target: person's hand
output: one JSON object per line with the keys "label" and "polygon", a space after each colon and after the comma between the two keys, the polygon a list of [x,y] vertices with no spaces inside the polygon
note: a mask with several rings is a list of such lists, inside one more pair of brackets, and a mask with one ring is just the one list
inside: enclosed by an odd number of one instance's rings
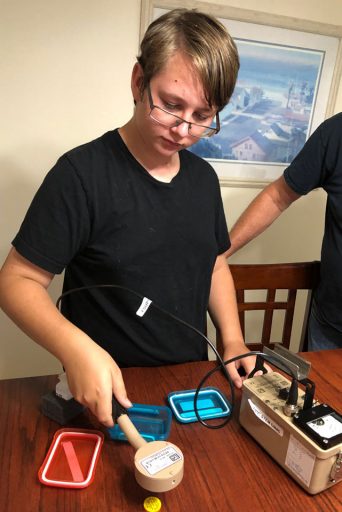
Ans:
{"label": "person's hand", "polygon": [[126,408],[133,406],[128,398],[120,369],[108,353],[98,345],[90,340],[81,350],[72,351],[72,355],[68,357],[63,363],[67,377],[69,388],[75,399],[90,409],[100,422],[107,427],[112,427],[114,423],[112,416],[112,395],[114,394],[119,403]]}
{"label": "person's hand", "polygon": [[[250,373],[254,368],[256,363],[256,356],[251,356],[242,358],[225,366],[234,384],[237,388],[241,388],[243,380],[247,378]],[[231,359],[237,356],[251,352],[244,343],[231,343],[225,348],[224,353],[223,360],[226,361]],[[262,375],[262,371],[257,371],[254,376]],[[270,367],[265,364],[266,371],[272,371]]]}

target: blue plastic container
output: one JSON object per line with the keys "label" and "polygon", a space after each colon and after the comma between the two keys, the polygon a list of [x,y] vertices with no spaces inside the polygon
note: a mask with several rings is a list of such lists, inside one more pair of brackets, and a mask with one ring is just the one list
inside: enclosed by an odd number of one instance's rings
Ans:
{"label": "blue plastic container", "polygon": [[[202,420],[224,417],[228,416],[231,412],[231,408],[229,402],[219,389],[212,387],[207,387],[201,389],[198,395],[197,402],[197,407],[199,415]],[[168,400],[172,411],[179,422],[188,423],[198,421],[195,411],[194,404],[194,400],[196,389],[180,391],[170,393],[168,396]]]}
{"label": "blue plastic container", "polygon": [[[143,438],[147,441],[165,440],[169,437],[172,418],[172,414],[170,408],[166,406],[157,406],[134,403],[132,408],[127,409],[128,416]],[[111,439],[121,441],[127,441],[126,436],[117,423],[113,427],[108,429]]]}

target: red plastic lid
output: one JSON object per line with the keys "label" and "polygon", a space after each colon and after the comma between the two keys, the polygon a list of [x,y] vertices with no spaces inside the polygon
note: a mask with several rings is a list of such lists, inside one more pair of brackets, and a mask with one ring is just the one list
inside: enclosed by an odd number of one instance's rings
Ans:
{"label": "red plastic lid", "polygon": [[38,475],[40,482],[46,485],[59,487],[74,488],[83,488],[88,486],[93,481],[96,467],[102,446],[104,437],[102,432],[93,430],[65,428],[58,430],[55,434],[48,452],[42,465],[39,470]]}

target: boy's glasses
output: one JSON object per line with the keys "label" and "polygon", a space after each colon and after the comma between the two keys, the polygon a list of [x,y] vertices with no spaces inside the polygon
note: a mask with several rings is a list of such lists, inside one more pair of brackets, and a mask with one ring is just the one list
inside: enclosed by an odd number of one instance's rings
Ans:
{"label": "boy's glasses", "polygon": [[170,128],[179,126],[180,124],[185,123],[188,125],[188,133],[192,136],[198,138],[207,138],[212,136],[220,131],[220,126],[219,115],[220,114],[216,113],[215,122],[215,126],[206,126],[191,122],[189,122],[180,117],[169,112],[160,107],[153,104],[152,94],[151,93],[150,86],[148,83],[147,89],[150,107],[150,111],[149,115],[153,120],[162,125]]}

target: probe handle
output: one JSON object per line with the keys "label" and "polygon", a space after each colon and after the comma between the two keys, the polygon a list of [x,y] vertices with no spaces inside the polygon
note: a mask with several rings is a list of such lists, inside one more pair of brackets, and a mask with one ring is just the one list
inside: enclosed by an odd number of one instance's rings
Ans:
{"label": "probe handle", "polygon": [[137,450],[141,447],[147,444],[146,440],[142,437],[132,422],[127,413],[127,410],[118,402],[113,395],[112,402],[112,410],[113,420],[117,422],[122,430],[126,436],[130,444]]}

